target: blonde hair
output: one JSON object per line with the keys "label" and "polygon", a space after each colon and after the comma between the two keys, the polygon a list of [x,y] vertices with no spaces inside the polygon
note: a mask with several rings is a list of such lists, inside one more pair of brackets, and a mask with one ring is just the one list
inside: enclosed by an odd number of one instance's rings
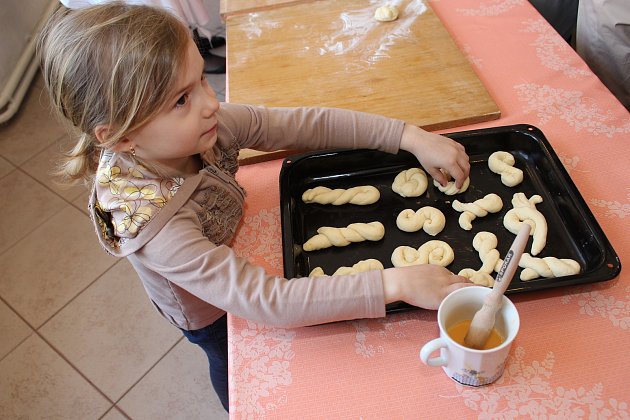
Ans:
{"label": "blonde hair", "polygon": [[[62,9],[52,17],[43,30],[38,41],[38,49],[44,81],[53,106],[80,133],[76,145],[66,154],[57,174],[65,181],[91,180],[96,172],[101,148],[112,147],[129,133],[147,123],[160,112],[175,86],[175,82],[185,63],[186,46],[191,38],[189,29],[173,15],[163,9],[115,2],[102,5],[69,11]],[[98,125],[106,125],[109,129],[107,140],[101,145],[93,132]]]}

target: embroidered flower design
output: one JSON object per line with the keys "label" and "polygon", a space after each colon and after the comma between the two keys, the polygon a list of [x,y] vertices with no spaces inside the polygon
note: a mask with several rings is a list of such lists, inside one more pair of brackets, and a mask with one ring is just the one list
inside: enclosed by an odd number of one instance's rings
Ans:
{"label": "embroidered flower design", "polygon": [[121,234],[128,231],[130,234],[135,236],[140,228],[149,221],[152,215],[152,211],[151,207],[145,206],[140,206],[137,208],[133,208],[131,204],[128,202],[121,205],[121,209],[125,212],[125,215],[117,226],[116,228],[118,233]]}
{"label": "embroidered flower design", "polygon": [[146,170],[143,166],[139,165],[135,165],[137,166],[130,167],[128,170],[129,175],[135,178],[141,179],[145,178],[144,173]]}
{"label": "embroidered flower design", "polygon": [[121,187],[125,184],[125,180],[120,177],[121,169],[117,166],[113,166],[107,165],[98,171],[97,178],[98,183],[104,186],[108,186],[111,193],[115,195],[119,194]]}
{"label": "embroidered flower design", "polygon": [[168,199],[172,198],[183,184],[185,180],[186,179],[181,177],[177,177],[169,180],[170,181],[167,188],[168,188],[168,195],[169,193]]}
{"label": "embroidered flower design", "polygon": [[158,189],[157,185],[153,184],[148,184],[140,187],[130,182],[122,191],[121,196],[124,200],[139,200],[144,199],[149,200],[153,200],[156,198]]}
{"label": "embroidered flower design", "polygon": [[498,16],[508,12],[515,7],[522,5],[524,0],[495,0],[488,2],[483,2],[476,8],[470,8],[466,9],[462,8],[457,9],[457,12],[465,16]]}

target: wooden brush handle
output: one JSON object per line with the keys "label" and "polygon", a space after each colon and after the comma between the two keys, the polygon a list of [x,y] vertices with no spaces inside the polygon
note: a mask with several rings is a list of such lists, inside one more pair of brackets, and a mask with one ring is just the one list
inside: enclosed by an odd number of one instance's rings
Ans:
{"label": "wooden brush handle", "polygon": [[523,223],[516,237],[504,259],[504,261],[495,279],[493,290],[496,294],[503,295],[511,281],[518,267],[519,262],[529,238],[531,227],[528,223]]}

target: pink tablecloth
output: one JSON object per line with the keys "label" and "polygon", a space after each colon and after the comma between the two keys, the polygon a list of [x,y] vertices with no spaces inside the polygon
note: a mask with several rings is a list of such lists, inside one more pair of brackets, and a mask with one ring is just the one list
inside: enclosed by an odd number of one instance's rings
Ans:
{"label": "pink tablecloth", "polygon": [[[460,386],[447,378],[441,369],[424,366],[417,356],[421,345],[438,335],[435,311],[415,310],[374,320],[362,320],[295,329],[278,329],[229,316],[230,385],[230,417],[235,418],[425,418],[517,417],[548,418],[629,418],[630,391],[630,273],[623,269],[619,278],[607,282],[511,296],[521,315],[522,329],[513,346],[505,374],[496,384],[478,389]],[[630,252],[630,189],[629,175],[630,115],[590,71],[586,65],[525,0],[437,0],[430,3],[470,61],[502,111],[502,119],[461,129],[525,123],[542,129],[623,262]],[[281,160],[242,167],[237,178],[250,191],[245,218],[234,248],[272,272],[282,274],[281,238],[278,181]]]}

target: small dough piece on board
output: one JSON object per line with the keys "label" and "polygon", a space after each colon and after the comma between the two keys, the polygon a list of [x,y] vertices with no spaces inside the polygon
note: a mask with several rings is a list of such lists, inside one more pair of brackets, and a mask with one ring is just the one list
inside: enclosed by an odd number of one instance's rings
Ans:
{"label": "small dough piece on board", "polygon": [[393,21],[397,19],[399,14],[398,8],[394,5],[387,4],[377,8],[375,12],[374,17],[377,21],[386,22]]}

